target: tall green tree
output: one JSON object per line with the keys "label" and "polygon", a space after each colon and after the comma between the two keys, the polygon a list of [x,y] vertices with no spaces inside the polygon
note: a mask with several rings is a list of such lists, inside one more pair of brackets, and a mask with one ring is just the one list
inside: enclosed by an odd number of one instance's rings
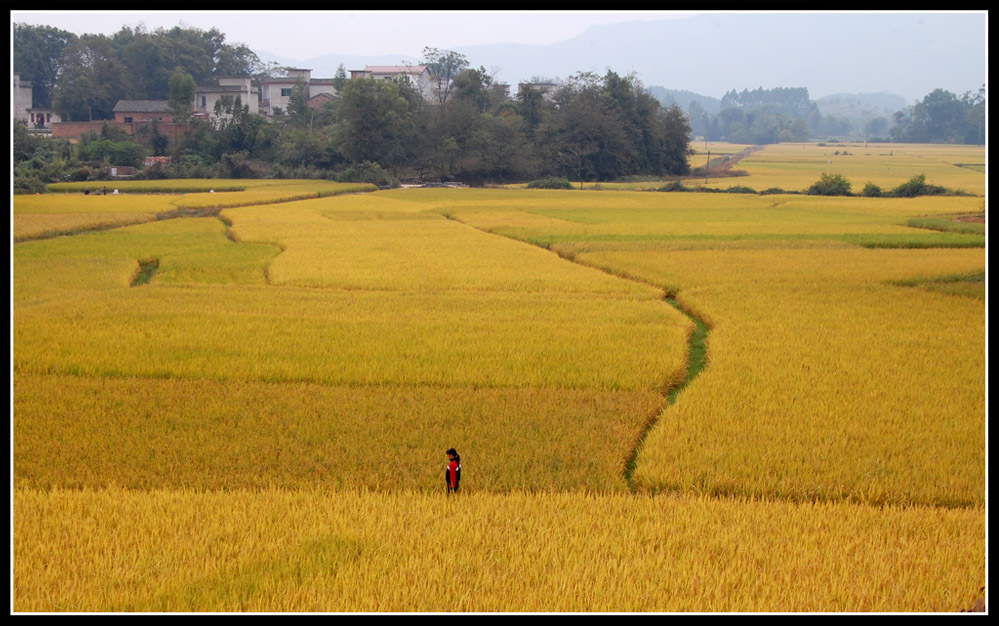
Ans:
{"label": "tall green tree", "polygon": [[964,143],[984,145],[986,114],[986,96],[985,85],[982,85],[976,93],[966,92],[962,97],[962,102],[966,111],[965,116],[967,124]]}
{"label": "tall green tree", "polygon": [[249,113],[249,105],[243,104],[240,97],[227,95],[217,99],[213,113],[213,120],[216,132],[216,141],[213,147],[217,159],[226,154],[242,153],[248,156],[259,156],[257,151],[262,148],[263,128],[266,123],[263,117]]}
{"label": "tall green tree", "polygon": [[496,93],[493,89],[493,77],[481,66],[477,69],[468,68],[461,72],[454,81],[454,97],[458,100],[469,103],[475,107],[476,111],[480,114],[486,113],[499,104]]}
{"label": "tall green tree", "polygon": [[904,142],[971,143],[977,143],[983,139],[985,102],[984,89],[980,90],[979,96],[971,96],[970,92],[961,98],[946,90],[938,88],[929,93],[922,100],[892,115],[897,125],[890,130],[894,140]]}
{"label": "tall green tree", "polygon": [[457,52],[429,47],[424,47],[421,64],[425,65],[431,80],[434,98],[442,110],[445,108],[455,87],[454,82],[458,77],[468,66],[468,61],[465,56]]}
{"label": "tall green tree", "polygon": [[406,99],[400,95],[398,85],[391,81],[363,78],[348,81],[344,86],[337,112],[338,118],[337,144],[341,152],[353,163],[374,162],[388,168],[397,168],[405,163],[411,154],[415,135],[414,122]]}
{"label": "tall green tree", "polygon": [[196,88],[195,81],[191,75],[178,66],[170,78],[169,82],[168,105],[175,120],[182,122],[187,121],[191,114]]}
{"label": "tall green tree", "polygon": [[60,62],[60,70],[53,96],[53,107],[64,120],[79,121],[109,119],[113,118],[113,109],[118,100],[125,97],[128,90],[125,67],[114,54],[110,40],[103,36],[86,35],[64,49]]}
{"label": "tall green tree", "polygon": [[34,107],[47,108],[52,106],[54,88],[59,72],[62,55],[65,48],[76,43],[78,38],[75,34],[48,26],[35,26],[22,23],[14,23],[12,31],[12,52],[13,70],[21,75],[22,79],[32,81]]}
{"label": "tall green tree", "polygon": [[344,66],[341,62],[338,66],[333,78],[333,85],[335,92],[337,95],[341,94],[346,82],[349,80]]}
{"label": "tall green tree", "polygon": [[292,124],[300,128],[308,126],[310,121],[310,109],[308,105],[308,89],[303,79],[299,78],[292,87],[288,102],[287,113]]}
{"label": "tall green tree", "polygon": [[551,104],[546,101],[544,93],[538,88],[530,84],[522,84],[519,89],[516,98],[516,110],[523,119],[527,136],[533,137],[536,130],[545,120]]}
{"label": "tall green tree", "polygon": [[611,180],[623,176],[641,174],[651,175],[684,174],[689,171],[686,157],[689,146],[690,127],[684,112],[676,105],[664,110],[659,101],[649,94],[634,77],[622,77],[609,70],[603,78],[589,72],[573,75],[555,94],[555,108],[546,122],[538,128],[535,143],[555,174],[585,180]]}

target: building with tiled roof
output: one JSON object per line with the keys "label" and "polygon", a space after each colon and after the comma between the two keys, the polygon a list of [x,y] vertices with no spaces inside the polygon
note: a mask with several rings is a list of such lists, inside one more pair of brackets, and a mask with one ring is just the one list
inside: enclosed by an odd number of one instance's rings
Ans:
{"label": "building with tiled roof", "polygon": [[372,66],[368,65],[362,70],[350,70],[351,79],[368,78],[378,80],[395,80],[404,79],[428,100],[433,98],[432,82],[430,74],[425,65]]}
{"label": "building with tiled roof", "polygon": [[241,105],[248,105],[250,113],[259,114],[260,89],[252,85],[250,77],[236,77],[219,77],[216,85],[205,85],[196,87],[193,115],[206,119],[211,119],[214,115],[215,104],[223,97],[229,97],[233,99],[239,98]]}

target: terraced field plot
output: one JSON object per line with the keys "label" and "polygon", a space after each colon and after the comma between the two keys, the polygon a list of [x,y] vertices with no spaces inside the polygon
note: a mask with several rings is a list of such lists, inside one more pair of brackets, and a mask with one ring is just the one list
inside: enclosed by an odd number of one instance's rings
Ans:
{"label": "terraced field plot", "polygon": [[735,184],[747,186],[759,192],[773,188],[789,191],[805,191],[825,173],[841,175],[851,182],[852,193],[860,193],[869,181],[887,191],[920,174],[925,175],[928,183],[981,196],[985,194],[985,179],[983,172],[985,161],[985,148],[981,146],[949,146],[925,144],[891,144],[831,143],[826,145],[806,144],[784,144],[770,145],[740,160],[734,169],[745,171],[748,175],[734,178],[710,180],[708,186],[724,189]]}
{"label": "terraced field plot", "polygon": [[[947,276],[985,274],[984,235],[914,229],[909,218],[976,211],[981,198],[893,201],[654,193],[400,190],[222,209],[219,217],[187,218],[17,244],[14,249],[14,610],[23,611],[958,611],[972,606],[984,584],[984,300],[929,288]],[[662,300],[666,293],[710,326],[707,367],[669,405],[663,393],[684,381],[694,323]],[[448,500],[440,488],[444,449],[452,445],[463,454],[465,494]],[[157,269],[147,284],[131,286],[141,263],[154,258]]]}

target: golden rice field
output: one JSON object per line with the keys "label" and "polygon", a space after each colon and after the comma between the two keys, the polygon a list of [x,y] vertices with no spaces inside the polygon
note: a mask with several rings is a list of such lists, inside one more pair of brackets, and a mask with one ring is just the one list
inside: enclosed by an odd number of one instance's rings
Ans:
{"label": "golden rice field", "polygon": [[[692,142],[688,163],[692,169],[705,167],[709,154],[713,162],[710,176],[688,177],[683,184],[688,187],[725,190],[736,186],[749,188],[759,193],[773,189],[803,193],[824,174],[840,174],[851,183],[851,192],[859,194],[867,183],[877,184],[886,193],[915,176],[924,175],[927,183],[980,196],[985,195],[985,146],[924,144],[804,143],[785,143],[764,146],[748,155],[734,160],[730,169],[741,175],[717,175],[721,164],[713,161],[726,155],[734,157],[752,146],[719,142]],[[583,189],[631,191],[654,190],[662,186],[664,181],[652,181],[583,183]]]}
{"label": "golden rice field", "polygon": [[[957,612],[981,599],[985,583],[985,345],[984,234],[913,227],[910,222],[985,211],[983,198],[868,199],[644,192],[412,189],[259,204],[258,188],[247,188],[216,216],[184,217],[17,243],[12,250],[12,610],[19,612],[549,612]],[[47,194],[13,207],[15,215],[73,215],[74,194]],[[663,301],[664,293],[708,325],[706,366],[671,399],[701,349],[693,320]],[[465,493],[448,498],[440,487],[447,446],[462,454]],[[172,195],[119,195],[150,206],[189,191]]]}
{"label": "golden rice field", "polygon": [[983,582],[985,516],[977,509],[901,508],[822,503],[755,502],[750,500],[563,493],[471,493],[449,500],[439,494],[349,490],[77,490],[18,489],[14,499],[14,609],[19,611],[260,612],[541,612],[724,612],[833,612],[957,611],[973,605]]}
{"label": "golden rice field", "polygon": [[[373,185],[301,180],[265,180],[133,181],[114,181],[110,187],[106,181],[52,184],[49,190],[61,192],[58,198],[47,195],[13,195],[13,235],[16,242],[48,237],[74,234],[85,230],[102,229],[147,222],[174,216],[182,212],[193,212],[256,204],[267,204],[350,193],[374,191]],[[83,190],[96,192],[84,195]]]}
{"label": "golden rice field", "polygon": [[805,191],[825,173],[841,175],[851,182],[851,190],[858,194],[869,181],[887,191],[918,175],[924,174],[928,183],[981,196],[985,195],[985,146],[946,146],[927,144],[884,144],[837,143],[828,145],[806,144],[783,144],[769,145],[739,161],[734,169],[743,170],[749,175],[726,179],[709,179],[707,186],[723,189],[735,185],[745,185],[759,192],[773,187],[789,191]]}

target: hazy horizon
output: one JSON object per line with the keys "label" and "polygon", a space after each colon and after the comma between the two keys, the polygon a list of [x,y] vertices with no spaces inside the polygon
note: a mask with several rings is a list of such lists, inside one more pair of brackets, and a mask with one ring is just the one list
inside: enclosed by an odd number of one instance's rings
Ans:
{"label": "hazy horizon", "polygon": [[148,30],[178,26],[221,30],[229,43],[245,44],[265,61],[308,66],[316,77],[332,76],[338,64],[393,64],[418,61],[424,47],[451,49],[464,54],[472,67],[482,66],[495,73],[498,81],[515,84],[536,75],[564,78],[578,71],[635,73],[645,85],[693,92],[718,99],[729,90],[806,86],[812,99],[839,93],[882,93],[898,95],[911,103],[938,87],[960,94],[977,89],[987,81],[987,12],[858,12],[477,11],[11,11],[12,22],[51,26],[77,34],[113,34],[123,27],[142,25]]}

